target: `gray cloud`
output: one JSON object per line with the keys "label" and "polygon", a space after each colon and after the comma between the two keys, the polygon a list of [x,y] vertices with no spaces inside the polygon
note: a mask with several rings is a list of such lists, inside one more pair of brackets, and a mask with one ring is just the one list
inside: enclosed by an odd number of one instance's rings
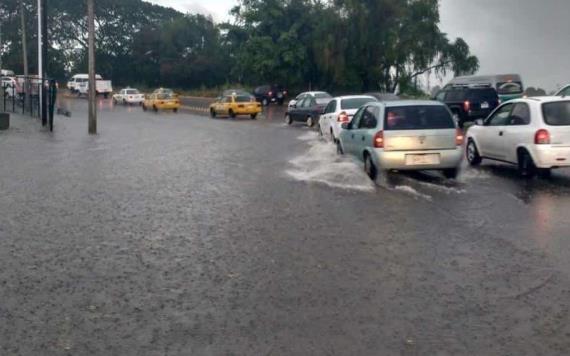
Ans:
{"label": "gray cloud", "polygon": [[570,0],[441,0],[440,10],[442,30],[448,33],[450,38],[463,37],[469,44],[481,63],[480,73],[518,73],[522,75],[527,86],[539,86],[549,90],[555,89],[557,85],[570,82],[570,48],[569,44],[570,26],[568,19],[570,12]]}

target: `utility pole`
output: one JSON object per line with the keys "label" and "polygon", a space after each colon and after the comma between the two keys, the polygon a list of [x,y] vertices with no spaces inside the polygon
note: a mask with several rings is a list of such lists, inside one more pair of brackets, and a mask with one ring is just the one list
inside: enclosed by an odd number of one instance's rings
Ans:
{"label": "utility pole", "polygon": [[89,98],[88,109],[88,130],[89,134],[97,134],[97,123],[96,100],[96,86],[95,63],[95,26],[94,22],[95,18],[94,9],[94,0],[87,0],[87,9],[88,31],[88,63],[89,61],[88,70],[88,94]]}
{"label": "utility pole", "polygon": [[[43,30],[42,21],[42,0],[37,0],[37,8],[38,30],[38,78],[43,78],[43,67],[42,46],[43,39],[42,36],[42,28]],[[44,98],[43,95],[43,91],[40,86],[38,89],[39,99],[40,108],[43,107],[43,102]]]}
{"label": "utility pole", "polygon": [[41,92],[43,97],[42,101],[41,110],[42,125],[47,127],[48,121],[48,109],[47,104],[48,100],[47,89],[47,81],[48,73],[47,69],[48,65],[48,41],[47,18],[47,0],[41,0],[42,4],[42,46],[42,50],[41,55],[42,57],[43,69],[41,77],[42,78],[41,85]]}
{"label": "utility pole", "polygon": [[[25,13],[24,0],[20,0],[20,12],[21,22],[22,40],[22,44],[23,66],[25,79],[24,84],[25,101],[32,103],[31,102],[29,90],[28,75],[29,75],[28,68],[27,43],[27,39]],[[31,109],[31,103],[29,108]],[[25,108],[26,103],[24,103]]]}

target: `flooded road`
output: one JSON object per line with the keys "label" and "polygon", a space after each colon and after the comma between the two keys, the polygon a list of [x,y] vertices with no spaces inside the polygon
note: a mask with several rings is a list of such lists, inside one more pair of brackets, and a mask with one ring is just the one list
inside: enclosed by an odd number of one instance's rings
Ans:
{"label": "flooded road", "polygon": [[512,355],[564,355],[570,348],[570,171],[559,170],[549,180],[520,178],[513,167],[488,163],[477,169],[465,167],[458,180],[448,180],[435,173],[396,173],[372,183],[363,172],[360,162],[336,154],[335,147],[301,124],[285,126],[281,109],[271,107],[259,121],[215,119],[189,113],[144,113],[137,107],[114,106],[108,101],[99,102],[99,136],[87,136],[86,101],[67,101],[72,118],[57,117],[55,133],[40,132],[37,120],[14,117],[12,130],[0,133],[0,355]]}

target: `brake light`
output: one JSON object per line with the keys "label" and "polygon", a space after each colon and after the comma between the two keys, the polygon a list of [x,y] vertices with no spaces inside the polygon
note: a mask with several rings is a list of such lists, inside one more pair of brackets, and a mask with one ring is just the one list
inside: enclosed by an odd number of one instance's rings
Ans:
{"label": "brake light", "polygon": [[550,144],[550,136],[549,132],[545,129],[541,129],[537,131],[535,135],[535,144]]}
{"label": "brake light", "polygon": [[457,128],[456,131],[456,145],[459,146],[463,145],[464,141],[464,135],[463,131],[459,128]]}
{"label": "brake light", "polygon": [[376,133],[373,140],[373,144],[375,148],[384,148],[384,138],[383,131],[380,131]]}
{"label": "brake light", "polygon": [[470,101],[465,101],[464,104],[464,111],[469,111],[470,109]]}
{"label": "brake light", "polygon": [[273,92],[272,94],[272,91],[269,91],[268,94],[270,96],[272,96]]}
{"label": "brake light", "polygon": [[287,95],[288,92],[285,90],[283,92],[284,95]]}
{"label": "brake light", "polygon": [[344,111],[340,113],[337,119],[338,122],[349,122],[349,117],[346,112],[345,113]]}

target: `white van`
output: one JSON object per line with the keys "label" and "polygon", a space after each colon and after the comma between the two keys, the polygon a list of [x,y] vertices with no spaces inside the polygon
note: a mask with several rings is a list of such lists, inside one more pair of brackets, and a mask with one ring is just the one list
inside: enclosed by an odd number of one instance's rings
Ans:
{"label": "white van", "polygon": [[[67,84],[68,89],[73,93],[82,94],[87,94],[88,90],[88,74],[75,74],[70,80]],[[107,98],[111,94],[113,90],[111,81],[104,80],[101,76],[97,74],[96,77],[96,91],[98,95],[100,94]]]}

